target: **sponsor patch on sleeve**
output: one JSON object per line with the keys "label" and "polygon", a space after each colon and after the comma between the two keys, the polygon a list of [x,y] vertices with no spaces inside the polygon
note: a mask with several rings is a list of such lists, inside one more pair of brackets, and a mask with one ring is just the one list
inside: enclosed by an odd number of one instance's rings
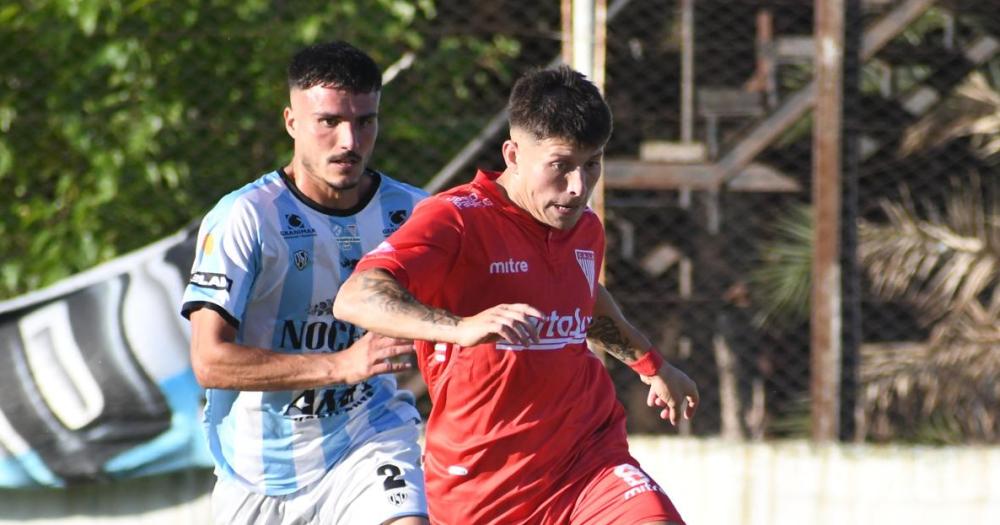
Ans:
{"label": "sponsor patch on sleeve", "polygon": [[229,291],[232,284],[232,279],[228,278],[225,274],[202,272],[193,272],[190,278],[190,284],[201,287],[206,288],[216,289]]}

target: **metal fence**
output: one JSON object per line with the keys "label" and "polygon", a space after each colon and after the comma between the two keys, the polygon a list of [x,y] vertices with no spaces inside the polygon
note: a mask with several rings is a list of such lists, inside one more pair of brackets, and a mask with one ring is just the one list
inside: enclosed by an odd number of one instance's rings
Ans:
{"label": "metal fence", "polygon": [[[609,243],[608,284],[634,319],[702,385],[703,412],[687,432],[754,438],[808,434],[810,419],[810,265],[812,256],[813,138],[811,108],[817,96],[813,75],[815,12],[807,1],[635,2],[609,25],[608,93],[618,124],[606,168]],[[995,327],[997,316],[997,88],[1000,84],[996,19],[981,2],[846,1],[841,265],[842,287],[839,308],[842,336],[841,434],[844,438],[933,441],[996,441],[998,389],[988,374],[995,374],[1000,344]],[[657,423],[641,410],[642,389],[628,385],[621,370],[623,396],[636,407],[630,411],[634,427],[653,432]]]}
{"label": "metal fence", "polygon": [[[222,194],[287,160],[291,148],[278,117],[285,98],[282,69],[291,51],[303,44],[328,38],[345,38],[370,51],[386,70],[381,129],[374,165],[403,180],[439,190],[470,179],[475,167],[498,168],[505,124],[502,111],[511,83],[524,70],[558,61],[562,44],[561,2],[422,0],[340,2],[264,1],[201,6],[198,2],[22,2],[0,6],[0,182],[13,189],[0,216],[6,290],[16,292],[78,269],[68,265],[45,273],[40,262],[73,260],[81,267],[153,240],[198,217]],[[810,297],[813,67],[815,54],[813,2],[806,0],[613,0],[607,5],[606,90],[616,122],[606,161],[607,284],[630,318],[699,383],[703,400],[699,415],[682,433],[760,438],[808,435],[810,412]],[[846,0],[842,235],[843,438],[945,442],[997,441],[1000,296],[1000,222],[996,200],[1000,99],[1000,26],[992,2],[915,0]],[[630,414],[630,431],[673,432],[645,407],[642,385],[614,361],[608,365]]]}

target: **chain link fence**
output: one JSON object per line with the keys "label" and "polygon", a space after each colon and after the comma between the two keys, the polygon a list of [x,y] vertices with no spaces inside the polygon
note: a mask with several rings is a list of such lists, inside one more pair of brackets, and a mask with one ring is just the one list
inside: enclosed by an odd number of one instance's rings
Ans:
{"label": "chain link fence", "polygon": [[[812,80],[815,49],[812,1],[636,2],[609,28],[608,95],[615,111],[617,126],[607,165],[608,284],[633,319],[702,386],[702,413],[684,432],[742,438],[805,436],[809,431],[813,136],[810,106],[816,95]],[[842,274],[845,282],[840,305],[843,334],[842,438],[931,442],[995,442],[998,436],[996,371],[1000,348],[997,330],[997,222],[998,42],[996,18],[981,2],[847,1],[845,49]],[[627,372],[613,363],[636,430],[664,431],[642,407],[643,391],[625,380]],[[715,179],[721,166],[728,176]]]}
{"label": "chain link fence", "polygon": [[[562,44],[560,2],[423,0],[215,2],[55,1],[4,3],[0,11],[0,180],[7,189],[0,208],[1,280],[5,296],[21,293],[157,239],[200,217],[221,195],[288,160],[291,149],[279,115],[285,102],[284,67],[293,50],[320,39],[346,39],[369,51],[386,71],[380,134],[373,165],[403,180],[438,190],[469,180],[476,166],[497,169],[505,125],[503,108],[510,86],[522,71],[558,61]],[[671,430],[645,406],[645,392],[626,367],[608,362],[635,432],[688,434],[752,439],[807,436],[809,430],[812,142],[813,2],[805,0],[609,0],[607,13],[606,92],[616,119],[606,163],[607,284],[631,319],[701,386],[702,406],[696,420]],[[1000,26],[990,1],[848,0],[844,79],[843,315],[845,379],[842,395],[844,438],[933,442],[995,442],[1000,434],[998,376],[1000,369],[997,156],[1000,145]]]}

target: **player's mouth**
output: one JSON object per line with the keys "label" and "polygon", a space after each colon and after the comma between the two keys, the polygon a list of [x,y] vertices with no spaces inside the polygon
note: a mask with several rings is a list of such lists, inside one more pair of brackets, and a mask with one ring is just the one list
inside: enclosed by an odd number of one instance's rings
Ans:
{"label": "player's mouth", "polygon": [[353,152],[347,152],[347,153],[334,157],[328,158],[328,162],[346,169],[351,168],[359,164],[362,160],[361,156]]}
{"label": "player's mouth", "polygon": [[553,204],[553,208],[561,215],[571,215],[579,210],[580,206],[579,205],[565,204]]}

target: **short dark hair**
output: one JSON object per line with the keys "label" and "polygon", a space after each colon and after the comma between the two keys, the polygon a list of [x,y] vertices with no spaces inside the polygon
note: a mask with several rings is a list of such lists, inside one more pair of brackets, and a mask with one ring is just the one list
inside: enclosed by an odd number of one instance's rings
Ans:
{"label": "short dark hair", "polygon": [[528,72],[514,83],[509,100],[509,123],[511,128],[518,128],[532,133],[536,139],[559,138],[582,146],[595,147],[604,145],[610,137],[613,128],[611,111],[597,87],[582,74],[565,65],[552,68],[536,69]]}
{"label": "short dark hair", "polygon": [[382,84],[381,72],[372,58],[359,49],[344,41],[335,41],[313,45],[300,50],[292,57],[287,70],[288,89],[307,89],[319,85],[343,89],[350,92],[359,94],[380,91]]}

